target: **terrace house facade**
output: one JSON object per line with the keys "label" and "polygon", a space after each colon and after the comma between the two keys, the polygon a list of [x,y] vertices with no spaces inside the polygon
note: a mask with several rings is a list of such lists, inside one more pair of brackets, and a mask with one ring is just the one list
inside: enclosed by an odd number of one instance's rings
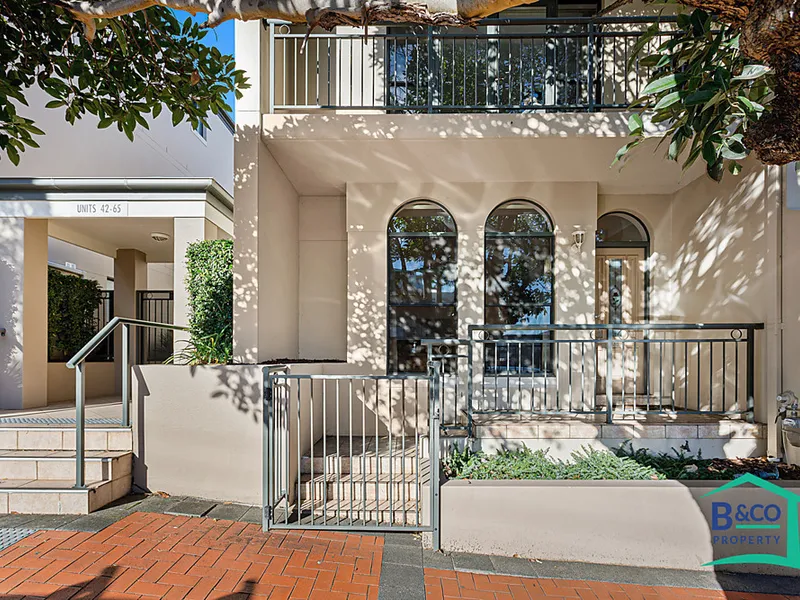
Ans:
{"label": "terrace house facade", "polygon": [[[272,22],[237,23],[235,54],[253,84],[237,104],[234,341],[236,360],[246,363],[339,360],[320,367],[322,374],[398,375],[425,372],[429,359],[440,359],[445,380],[441,420],[447,432],[486,449],[524,445],[564,456],[584,445],[612,447],[626,440],[665,452],[684,444],[706,456],[743,456],[779,453],[774,397],[800,382],[791,364],[800,328],[792,278],[796,182],[794,171],[747,161],[742,174],[714,183],[699,164],[684,173],[657,148],[663,130],[649,125],[651,137],[622,168],[609,166],[628,135],[629,107],[648,78],[647,69],[631,58],[637,37],[659,14],[636,4],[620,13],[597,18],[600,3],[549,0],[502,12],[472,31],[374,26],[305,34],[303,28]],[[388,412],[380,419],[388,429],[404,427],[389,395]],[[360,398],[368,415],[381,412],[365,392]],[[331,417],[322,417],[324,425],[309,443],[324,441]],[[663,36],[669,35],[669,19],[663,19]]]}

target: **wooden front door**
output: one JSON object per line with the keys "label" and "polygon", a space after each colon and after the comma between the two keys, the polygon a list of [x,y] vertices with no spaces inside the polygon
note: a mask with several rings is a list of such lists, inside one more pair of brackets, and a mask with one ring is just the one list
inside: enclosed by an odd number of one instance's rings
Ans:
{"label": "wooden front door", "polygon": [[[597,248],[596,253],[596,322],[604,324],[636,324],[643,322],[645,286],[644,270],[645,266],[645,251],[640,248]],[[642,339],[641,333],[621,329],[612,331],[612,338],[618,342],[613,345],[612,366],[612,383],[614,395],[626,396],[625,403],[634,402],[636,397],[645,393],[646,346],[633,340]],[[598,344],[597,357],[597,393],[602,396],[606,394],[607,350],[605,344]],[[615,404],[620,404],[620,399],[615,397]]]}

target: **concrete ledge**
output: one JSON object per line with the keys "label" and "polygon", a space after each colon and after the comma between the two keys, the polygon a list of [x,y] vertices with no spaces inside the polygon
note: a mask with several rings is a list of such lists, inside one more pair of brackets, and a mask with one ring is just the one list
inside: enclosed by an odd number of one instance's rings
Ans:
{"label": "concrete ledge", "polygon": [[[777,504],[785,516],[788,502],[772,492],[746,484],[703,499],[705,494],[728,482],[630,481],[478,481],[454,480],[443,484],[441,494],[441,529],[442,549],[446,551],[512,556],[549,561],[570,561],[629,566],[699,570],[712,570],[702,565],[717,559],[742,553],[740,546],[721,543],[721,535],[731,536],[733,531],[711,531],[712,501],[725,501],[735,508],[740,504]],[[748,552],[786,555],[785,517],[782,530],[739,532],[748,534],[779,535],[780,541],[748,544]],[[797,570],[763,565],[728,565],[723,570],[797,576]],[[780,486],[800,493],[800,482],[785,482]]]}

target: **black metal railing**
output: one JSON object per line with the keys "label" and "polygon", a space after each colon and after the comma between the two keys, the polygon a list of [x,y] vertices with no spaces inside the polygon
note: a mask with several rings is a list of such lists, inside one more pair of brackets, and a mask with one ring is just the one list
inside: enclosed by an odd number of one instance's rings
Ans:
{"label": "black metal railing", "polygon": [[506,325],[472,325],[467,339],[447,340],[423,340],[431,359],[458,366],[443,369],[442,425],[453,427],[471,427],[473,419],[480,415],[580,415],[603,415],[609,423],[617,416],[641,414],[684,414],[737,416],[752,420],[755,392],[756,331],[764,328],[760,323],[715,323],[711,324],[561,325],[510,326]]}
{"label": "black metal railing", "polygon": [[[138,328],[137,350],[137,364],[162,364],[173,354],[173,343],[174,331],[170,329],[145,328]],[[173,315],[174,293],[170,290],[139,290],[137,294],[137,318],[144,321],[168,324],[173,324]]]}
{"label": "black metal railing", "polygon": [[395,113],[464,112],[595,111],[625,108],[637,99],[652,70],[639,62],[635,48],[638,39],[652,22],[661,22],[661,33],[648,44],[653,48],[671,36],[673,19],[650,17],[607,17],[599,18],[488,19],[474,29],[400,27],[370,27],[367,32],[313,34],[306,40],[306,33],[278,23],[270,23],[269,111],[307,111],[324,109],[375,110]]}

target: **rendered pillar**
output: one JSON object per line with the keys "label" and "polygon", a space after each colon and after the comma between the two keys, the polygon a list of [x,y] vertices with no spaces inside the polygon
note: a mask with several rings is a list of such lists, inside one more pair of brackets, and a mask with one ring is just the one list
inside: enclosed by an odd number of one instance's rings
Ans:
{"label": "rendered pillar", "polygon": [[[147,267],[146,254],[136,249],[118,249],[114,264],[114,316],[137,318],[137,290],[147,290]],[[115,355],[116,388],[118,393],[121,391],[122,357],[122,330],[118,328],[114,335]],[[135,364],[137,356],[136,350],[139,331],[134,327],[131,331],[131,352],[130,356],[131,364]]]}
{"label": "rendered pillar", "polygon": [[257,362],[259,352],[259,203],[260,191],[265,191],[268,182],[262,181],[259,173],[260,159],[266,149],[261,140],[261,118],[267,107],[265,85],[268,74],[267,36],[260,21],[236,22],[235,35],[235,49],[238,57],[237,68],[244,70],[251,84],[236,103],[236,124],[234,166],[235,179],[234,232],[234,288],[233,319],[233,353],[235,362]]}
{"label": "rendered pillar", "polygon": [[[173,324],[187,326],[189,314],[189,302],[186,286],[186,253],[190,244],[198,241],[218,239],[218,230],[216,226],[204,218],[198,217],[194,218],[174,218],[173,243],[174,252],[173,265],[173,292],[174,296],[173,309]],[[176,353],[185,348],[185,343],[189,338],[188,332],[174,331],[173,348]]]}
{"label": "rendered pillar", "polygon": [[0,338],[0,409],[15,409],[45,406],[47,402],[47,373],[48,365],[47,342],[47,220],[16,218],[0,218],[0,329],[5,329],[5,335]]}

